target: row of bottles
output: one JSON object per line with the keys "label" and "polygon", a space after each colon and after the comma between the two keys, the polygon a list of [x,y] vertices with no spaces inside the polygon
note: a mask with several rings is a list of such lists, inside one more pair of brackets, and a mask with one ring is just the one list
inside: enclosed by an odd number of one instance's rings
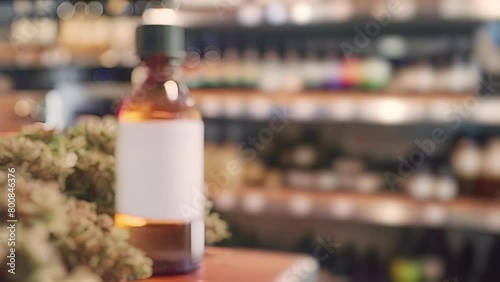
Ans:
{"label": "row of bottles", "polygon": [[[235,187],[242,184],[254,186],[263,186],[272,189],[286,187],[298,189],[331,191],[340,189],[368,193],[379,191],[385,187],[382,168],[364,159],[346,154],[339,146],[328,144],[328,140],[320,140],[320,136],[313,130],[305,131],[295,128],[289,128],[281,135],[277,135],[273,141],[266,144],[259,144],[260,139],[253,148],[243,140],[247,136],[253,136],[243,128],[252,128],[251,123],[243,124],[233,124],[223,128],[217,122],[207,121],[205,166],[208,185],[222,179],[227,180],[227,185]],[[229,171],[226,167],[227,162],[238,162],[238,167],[242,168],[241,172],[230,177],[222,177],[223,172],[216,176],[213,172]]]}
{"label": "row of bottles", "polygon": [[[437,11],[438,15],[444,18],[457,19],[461,19],[468,18],[472,16],[481,16],[490,15],[492,12],[479,3],[457,0],[450,0],[430,1],[422,3],[416,0],[407,0],[400,3],[396,6],[392,5],[390,1],[371,1],[349,0],[325,0],[319,5],[302,0],[295,1],[279,0],[271,0],[269,1],[253,1],[237,6],[236,13],[236,17],[239,23],[244,26],[255,26],[263,24],[278,25],[293,23],[291,24],[302,25],[321,22],[343,22],[351,20],[358,16],[357,11],[361,9],[368,11],[383,11],[390,14],[394,21],[403,21],[414,20],[420,12],[430,10]],[[382,15],[375,14],[374,18],[380,21]]]}
{"label": "row of bottles", "polygon": [[160,1],[64,1],[48,0],[27,0],[25,1],[12,1],[12,8],[6,4],[5,9],[12,9],[12,21],[10,25],[10,42],[14,48],[0,55],[0,62],[6,65],[14,65],[22,67],[34,66],[51,67],[75,64],[81,66],[96,66],[111,67],[120,66],[131,67],[140,62],[139,58],[135,55],[134,44],[134,33],[130,31],[135,29],[140,21],[140,15],[148,8],[161,5]]}
{"label": "row of bottles", "polygon": [[[383,11],[390,14],[395,21],[413,20],[421,9],[426,10],[437,9],[443,18],[466,18],[471,16],[475,13],[484,14],[484,5],[476,5],[458,0],[440,0],[436,4],[428,3],[421,7],[416,0],[408,0],[396,6],[386,1],[332,0],[325,0],[319,6],[302,0],[293,1],[279,0],[271,0],[269,1],[256,1],[226,4],[223,8],[221,3],[211,5],[200,3],[183,3],[183,8],[202,8],[211,9],[215,8],[227,10],[235,9],[235,15],[238,23],[244,26],[257,26],[265,23],[273,25],[278,25],[290,23],[301,25],[320,22],[340,22],[352,20],[356,17],[356,12],[360,7],[372,11]],[[14,1],[14,13],[19,14],[24,14],[41,7],[57,7],[57,15],[61,18],[73,18],[75,10],[84,10],[86,14],[94,15],[98,14],[117,15],[121,14],[132,15],[140,15],[151,1],[115,1],[111,0],[105,1],[67,1],[45,0],[28,0],[24,1]],[[169,3],[175,8],[181,5],[176,1],[156,1],[164,3]],[[373,17],[380,21],[384,20],[382,12],[378,13]],[[20,4],[15,2],[27,2]]]}
{"label": "row of bottles", "polygon": [[[160,7],[161,3],[153,3],[156,1],[104,1],[100,0],[86,1],[42,0],[27,0],[23,1],[12,1],[12,8],[13,16],[17,17],[30,16],[38,16],[42,15],[54,18],[67,19],[77,17],[122,16],[141,16],[144,11],[148,8],[156,7]],[[168,3],[165,0],[164,7]]]}
{"label": "row of bottles", "polygon": [[345,59],[340,55],[333,52],[327,54],[322,58],[311,49],[304,57],[292,46],[281,55],[278,50],[272,47],[260,53],[257,49],[250,47],[240,52],[237,48],[227,48],[221,52],[219,48],[213,47],[204,50],[203,54],[197,51],[188,52],[188,58],[185,70],[187,82],[193,88],[246,88],[257,89],[267,92],[283,91],[294,92],[306,89],[351,89],[355,88],[380,89],[386,86],[391,75],[391,66],[389,62],[374,56],[362,59],[358,58]]}
{"label": "row of bottles", "polygon": [[[247,121],[222,123],[216,120],[208,120],[207,125],[206,175],[211,171],[224,171],[227,161],[237,161],[242,168],[242,172],[232,176],[230,184],[234,186],[242,184],[261,187],[274,188],[290,187],[294,189],[330,191],[343,190],[367,193],[374,193],[384,191],[400,191],[418,199],[432,199],[446,201],[454,199],[458,196],[491,197],[500,197],[500,139],[496,137],[489,138],[482,147],[470,138],[460,138],[448,149],[451,153],[447,155],[440,153],[414,168],[411,174],[401,178],[398,172],[402,162],[395,158],[381,159],[368,149],[362,154],[352,152],[329,131],[290,125],[282,133],[273,133],[272,140],[263,139],[259,140],[257,132],[262,128],[260,124]],[[257,138],[253,144],[248,143],[253,135]],[[214,182],[209,176],[207,182]]]}
{"label": "row of bottles", "polygon": [[369,50],[363,54],[350,54],[346,56],[339,44],[329,41],[307,40],[302,45],[295,41],[287,41],[283,47],[270,43],[260,51],[253,42],[242,48],[238,48],[236,43],[232,42],[227,43],[223,50],[211,40],[207,40],[205,49],[193,46],[188,50],[186,63],[184,69],[186,79],[190,88],[248,88],[268,92],[295,92],[312,89],[344,90],[349,89],[372,90],[387,90],[410,92],[421,92],[438,91],[459,92],[472,91],[476,85],[477,69],[475,65],[467,60],[463,51],[450,51],[424,59],[420,58],[401,58],[397,60],[389,60]]}
{"label": "row of bottles", "polygon": [[457,180],[449,170],[443,167],[438,172],[434,172],[428,167],[424,166],[416,171],[416,172],[403,183],[403,189],[411,196],[418,199],[433,199],[445,201],[454,199],[459,195],[459,186]]}
{"label": "row of bottles", "polygon": [[316,255],[324,267],[332,274],[334,281],[353,282],[441,282],[488,282],[500,280],[500,271],[496,265],[500,256],[500,238],[496,238],[486,252],[476,244],[477,242],[469,238],[465,239],[457,244],[453,245],[447,233],[443,230],[405,229],[402,233],[399,241],[389,255],[382,253],[375,245],[363,250],[357,249],[353,243],[341,244],[334,244],[334,246],[324,246],[318,253],[318,241],[308,236],[302,240],[296,250]]}
{"label": "row of bottles", "polygon": [[272,164],[283,170],[285,185],[291,187],[299,189],[318,189],[328,191],[340,189],[368,193],[373,193],[379,191],[385,187],[382,168],[374,162],[369,159],[354,156],[348,153],[340,146],[336,144],[332,144],[327,135],[321,134],[315,130],[301,130],[292,128],[279,139],[272,153],[262,155],[267,159],[274,160]]}
{"label": "row of bottles", "polygon": [[[185,72],[190,87],[235,87],[252,88],[270,92],[279,91],[292,92],[307,89],[353,89],[376,90],[386,89],[409,92],[448,91],[459,92],[472,91],[477,83],[477,71],[474,63],[469,61],[466,49],[461,47],[460,41],[449,44],[454,50],[434,52],[420,50],[417,56],[410,51],[415,44],[399,36],[388,36],[373,41],[377,51],[366,48],[358,49],[350,40],[334,37],[338,42],[315,40],[300,40],[284,42],[286,49],[269,42],[264,50],[257,50],[254,40],[244,48],[237,48],[234,43],[204,42],[200,44],[189,44]],[[53,1],[15,1],[10,37],[15,49],[0,55],[0,61],[6,65],[55,67],[73,64],[109,67],[123,66],[132,67],[140,61],[134,52],[132,31],[139,22],[139,15],[147,5],[148,1],[108,1],[104,3],[97,1],[64,1]],[[339,47],[341,43],[348,43],[348,49]],[[278,40],[268,35],[266,40]],[[398,63],[391,61],[396,55]],[[350,53],[347,61],[345,53]],[[353,55],[351,47],[356,49]]]}
{"label": "row of bottles", "polygon": [[475,138],[466,136],[457,140],[456,144],[452,150],[450,158],[450,162],[455,174],[459,180],[460,188],[460,193],[466,195],[479,195],[488,197],[495,196],[500,196],[500,137],[491,137],[481,144]]}

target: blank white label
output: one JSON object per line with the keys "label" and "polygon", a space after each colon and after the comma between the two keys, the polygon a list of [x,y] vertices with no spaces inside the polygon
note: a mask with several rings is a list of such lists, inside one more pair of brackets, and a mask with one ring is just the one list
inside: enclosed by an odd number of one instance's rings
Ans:
{"label": "blank white label", "polygon": [[203,171],[204,129],[203,122],[199,120],[167,120],[169,121],[120,122],[117,144],[117,212],[148,219],[161,220],[176,220],[187,222],[203,217],[204,211],[203,182]]}

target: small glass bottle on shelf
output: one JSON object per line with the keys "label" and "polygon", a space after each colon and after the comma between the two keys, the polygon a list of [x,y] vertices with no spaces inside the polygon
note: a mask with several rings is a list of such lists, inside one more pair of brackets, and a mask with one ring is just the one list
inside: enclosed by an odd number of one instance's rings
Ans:
{"label": "small glass bottle on shelf", "polygon": [[500,196],[499,188],[500,186],[500,138],[496,137],[490,139],[482,150],[481,155],[481,161],[480,178],[478,190],[480,195],[488,197]]}
{"label": "small glass bottle on shelf", "polygon": [[130,243],[145,251],[147,255],[153,259],[153,275],[183,273],[197,268],[202,259],[204,251],[204,214],[203,175],[204,125],[187,88],[179,77],[180,73],[180,62],[184,54],[184,36],[182,27],[168,25],[142,25],[137,28],[137,51],[147,69],[146,79],[133,93],[122,102],[119,112],[119,125],[117,145],[117,187],[115,225],[130,232]]}
{"label": "small glass bottle on shelf", "polygon": [[457,176],[459,182],[460,192],[461,195],[477,195],[477,186],[479,183],[479,179],[481,167],[481,152],[478,146],[474,140],[469,138],[464,137],[459,139],[452,152],[450,161],[454,172]]}
{"label": "small glass bottle on shelf", "polygon": [[258,50],[255,45],[257,45],[250,39],[242,53],[241,68],[241,87],[244,88],[254,89],[257,88],[261,73],[261,68],[262,64],[260,61],[260,55]]}

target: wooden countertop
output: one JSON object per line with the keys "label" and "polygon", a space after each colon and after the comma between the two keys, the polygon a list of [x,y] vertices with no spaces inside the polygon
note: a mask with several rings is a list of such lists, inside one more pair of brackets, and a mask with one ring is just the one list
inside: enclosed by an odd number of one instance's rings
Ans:
{"label": "wooden countertop", "polygon": [[306,255],[265,251],[250,249],[220,248],[211,247],[207,247],[205,254],[205,258],[200,268],[194,272],[182,275],[154,277],[144,280],[146,282],[254,282],[316,282],[319,269],[317,262],[312,258]]}

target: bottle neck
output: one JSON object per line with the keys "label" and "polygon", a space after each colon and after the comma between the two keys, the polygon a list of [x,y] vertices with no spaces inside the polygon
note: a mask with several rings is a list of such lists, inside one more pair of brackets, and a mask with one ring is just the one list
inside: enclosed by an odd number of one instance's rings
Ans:
{"label": "bottle neck", "polygon": [[134,121],[158,119],[177,119],[181,118],[198,119],[202,119],[195,106],[194,100],[190,95],[189,90],[183,82],[181,78],[181,70],[178,63],[162,56],[144,58],[143,62],[147,69],[146,78],[141,85],[135,88],[132,94],[121,104],[119,116],[121,121]]}
{"label": "bottle neck", "polygon": [[180,69],[176,61],[172,59],[162,56],[151,56],[144,59],[143,61],[147,68],[147,76],[146,81],[149,85],[157,83],[158,84],[162,84],[169,80],[179,81],[180,77]]}

